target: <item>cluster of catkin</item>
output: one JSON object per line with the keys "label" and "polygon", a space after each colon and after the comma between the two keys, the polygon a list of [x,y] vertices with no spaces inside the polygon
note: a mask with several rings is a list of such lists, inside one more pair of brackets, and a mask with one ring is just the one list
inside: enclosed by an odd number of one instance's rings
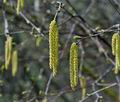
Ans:
{"label": "cluster of catkin", "polygon": [[[57,23],[55,19],[51,21],[49,29],[49,66],[52,71],[52,75],[54,76],[56,75],[58,70],[59,54],[59,33]],[[78,75],[79,70],[78,69],[78,45],[76,42],[73,42],[70,48],[70,63],[69,61],[70,65],[69,64],[70,68],[70,85],[73,91],[74,89],[75,91],[76,86],[77,88],[79,76]],[[81,85],[82,89],[82,98],[85,97],[86,93],[86,81],[84,77],[81,77],[80,80]]]}
{"label": "cluster of catkin", "polygon": [[5,67],[6,71],[10,66],[10,63],[12,63],[12,76],[15,76],[17,71],[18,65],[18,54],[17,49],[13,48],[12,43],[13,45],[13,38],[12,37],[8,35],[7,38],[7,40],[5,42]]}
{"label": "cluster of catkin", "polygon": [[120,69],[120,34],[119,33],[115,33],[114,35],[113,33],[112,40],[112,52],[115,57],[115,74],[119,74],[118,73]]}

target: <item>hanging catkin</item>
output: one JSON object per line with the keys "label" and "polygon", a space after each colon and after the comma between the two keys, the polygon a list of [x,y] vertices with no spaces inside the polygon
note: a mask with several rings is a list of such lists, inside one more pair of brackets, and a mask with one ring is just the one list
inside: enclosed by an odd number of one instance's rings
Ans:
{"label": "hanging catkin", "polygon": [[16,9],[18,16],[20,12],[20,10],[24,8],[24,0],[18,0],[17,3],[17,7]]}
{"label": "hanging catkin", "polygon": [[120,66],[120,36],[119,33],[116,37],[116,54],[115,55],[116,59],[115,57],[116,61],[116,65],[115,74],[117,74],[119,70]]}
{"label": "hanging catkin", "polygon": [[5,68],[8,69],[10,62],[11,58],[12,46],[12,37],[11,36],[7,36],[7,39],[5,43]]}
{"label": "hanging catkin", "polygon": [[19,16],[21,5],[21,0],[18,0],[17,2],[17,6],[16,11]]}
{"label": "hanging catkin", "polygon": [[58,53],[59,53],[58,50],[59,43],[58,42],[58,37],[59,39],[58,35],[59,37],[58,32],[58,28],[56,20],[54,19],[55,20],[51,21],[49,29],[49,64],[50,68],[53,72],[53,76],[55,76],[57,72],[58,68],[58,58],[59,60],[58,56],[59,58]]}
{"label": "hanging catkin", "polygon": [[15,76],[18,68],[18,52],[15,48],[15,50],[13,50],[12,57],[12,76]]}
{"label": "hanging catkin", "polygon": [[116,38],[116,56],[118,63],[119,67],[120,65],[120,35],[118,34]]}
{"label": "hanging catkin", "polygon": [[76,43],[72,43],[70,50],[70,84],[72,89],[74,90],[78,83],[78,45]]}
{"label": "hanging catkin", "polygon": [[116,49],[116,38],[118,34],[119,33],[115,33],[114,35],[113,33],[112,40],[112,54],[115,55]]}
{"label": "hanging catkin", "polygon": [[81,76],[80,78],[80,82],[82,91],[82,99],[84,99],[86,95],[86,84],[87,86],[85,77]]}
{"label": "hanging catkin", "polygon": [[116,62],[115,69],[115,74],[117,74],[119,70],[120,66],[120,37],[119,33],[115,33],[114,35],[113,33],[112,40],[112,52],[114,56],[115,54],[115,64]]}

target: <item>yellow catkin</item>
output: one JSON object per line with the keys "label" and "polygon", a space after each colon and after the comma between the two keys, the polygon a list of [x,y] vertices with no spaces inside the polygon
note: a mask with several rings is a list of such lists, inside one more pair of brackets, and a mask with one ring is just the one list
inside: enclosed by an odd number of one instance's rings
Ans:
{"label": "yellow catkin", "polygon": [[118,61],[117,57],[115,57],[115,72],[114,70],[115,74],[118,74],[119,70]]}
{"label": "yellow catkin", "polygon": [[21,9],[25,8],[24,7],[24,0],[21,0]]}
{"label": "yellow catkin", "polygon": [[115,74],[119,73],[118,72],[120,67],[120,35],[118,34],[117,33],[116,40],[116,50],[115,59],[116,61]]}
{"label": "yellow catkin", "polygon": [[112,54],[115,55],[116,49],[116,37],[118,34],[119,33],[115,33],[114,35],[113,33],[112,40],[112,45],[111,43],[112,47]]}
{"label": "yellow catkin", "polygon": [[21,0],[18,0],[17,2],[17,6],[16,11],[18,15],[19,15],[21,7]]}
{"label": "yellow catkin", "polygon": [[86,95],[86,86],[87,88],[86,84],[87,86],[86,82],[86,78],[82,76],[80,77],[80,81],[82,92],[82,99],[84,99]]}
{"label": "yellow catkin", "polygon": [[6,40],[5,45],[5,67],[7,70],[9,65],[8,61],[9,51],[8,40]]}
{"label": "yellow catkin", "polygon": [[118,33],[118,36],[116,38],[116,55],[118,62],[119,67],[120,65],[120,35]]}
{"label": "yellow catkin", "polygon": [[18,66],[18,53],[16,49],[15,49],[12,54],[12,76],[15,76],[17,72]]}
{"label": "yellow catkin", "polygon": [[12,46],[12,37],[11,36],[7,36],[7,39],[5,43],[5,68],[8,69],[10,62],[11,58]]}
{"label": "yellow catkin", "polygon": [[55,76],[57,72],[58,68],[58,61],[59,57],[58,59],[59,55],[58,57],[59,53],[58,51],[59,47],[59,43],[58,40],[59,36],[57,23],[54,19],[53,21],[51,21],[49,29],[49,64],[50,68],[53,72],[53,76]]}
{"label": "yellow catkin", "polygon": [[70,84],[72,89],[75,90],[76,85],[77,87],[78,81],[78,45],[76,43],[72,43],[70,50]]}

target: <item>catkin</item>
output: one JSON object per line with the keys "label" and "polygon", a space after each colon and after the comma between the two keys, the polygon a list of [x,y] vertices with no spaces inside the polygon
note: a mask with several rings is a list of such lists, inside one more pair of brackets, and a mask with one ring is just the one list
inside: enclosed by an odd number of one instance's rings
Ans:
{"label": "catkin", "polygon": [[116,57],[118,58],[116,58],[118,62],[119,67],[120,65],[120,35],[118,34],[116,38]]}
{"label": "catkin", "polygon": [[17,2],[17,6],[16,11],[19,16],[21,5],[21,0],[18,0]]}
{"label": "catkin", "polygon": [[118,74],[119,70],[118,60],[116,56],[115,58],[115,74]]}
{"label": "catkin", "polygon": [[58,39],[59,37],[58,32],[58,28],[56,20],[54,19],[55,20],[51,21],[49,29],[49,64],[51,71],[52,69],[53,75],[54,76],[55,76],[57,72],[58,68],[58,61],[59,57],[58,59],[59,55],[58,57],[59,51],[58,53],[59,45]]}
{"label": "catkin", "polygon": [[115,55],[116,49],[116,38],[118,34],[119,33],[115,33],[114,35],[113,33],[112,40],[112,45],[111,43],[112,47],[112,54]]}
{"label": "catkin", "polygon": [[21,7],[23,10],[24,6],[24,0],[21,0]]}
{"label": "catkin", "polygon": [[20,12],[20,10],[24,8],[24,0],[18,0],[17,3],[17,7],[16,9],[18,16]]}
{"label": "catkin", "polygon": [[15,76],[18,68],[18,51],[15,49],[12,54],[12,76]]}
{"label": "catkin", "polygon": [[78,81],[78,45],[76,43],[72,43],[70,50],[70,84],[72,89],[75,90],[76,85],[77,87]]}
{"label": "catkin", "polygon": [[112,40],[112,52],[114,56],[115,54],[115,73],[116,75],[119,71],[120,65],[120,37],[119,33],[115,33],[114,35],[113,33]]}
{"label": "catkin", "polygon": [[115,57],[116,61],[115,74],[117,74],[119,70],[120,66],[120,35],[118,34],[117,33],[116,40],[116,54],[115,55],[116,59]]}
{"label": "catkin", "polygon": [[85,77],[81,76],[80,78],[80,82],[82,91],[82,99],[84,99],[86,95],[86,84],[87,86]]}
{"label": "catkin", "polygon": [[5,68],[8,69],[10,62],[11,58],[12,46],[12,37],[11,36],[7,36],[7,39],[5,43]]}

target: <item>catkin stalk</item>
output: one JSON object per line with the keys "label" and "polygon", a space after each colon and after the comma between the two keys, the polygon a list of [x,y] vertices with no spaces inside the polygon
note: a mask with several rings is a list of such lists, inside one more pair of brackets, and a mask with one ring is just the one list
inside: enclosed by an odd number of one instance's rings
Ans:
{"label": "catkin stalk", "polygon": [[76,85],[77,87],[78,81],[78,45],[76,43],[72,43],[70,50],[70,83],[72,90],[75,90]]}
{"label": "catkin stalk", "polygon": [[56,20],[52,20],[54,21],[51,21],[49,29],[49,64],[51,71],[52,69],[53,75],[54,77],[57,73],[58,67],[58,61],[59,57],[58,59],[59,55],[58,57],[59,51],[58,53],[59,46],[58,37],[59,39],[58,35],[59,37],[58,32],[58,28]]}
{"label": "catkin stalk", "polygon": [[16,49],[15,49],[12,54],[12,76],[15,76],[17,72],[18,66],[18,53]]}

